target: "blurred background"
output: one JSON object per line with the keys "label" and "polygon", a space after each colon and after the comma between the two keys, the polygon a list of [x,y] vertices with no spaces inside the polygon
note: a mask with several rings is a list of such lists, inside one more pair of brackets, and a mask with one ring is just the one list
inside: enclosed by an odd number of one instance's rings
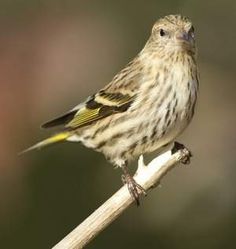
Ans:
{"label": "blurred background", "polygon": [[236,132],[236,101],[235,66],[236,48],[235,44],[236,4],[234,0],[224,0],[207,1],[191,0],[107,1],[103,0],[91,1],[67,0],[0,0],[0,159],[0,248],[30,248],[39,249],[50,248],[60,240],[122,186],[119,173],[99,154],[74,143],[61,144],[38,152],[34,152],[18,157],[16,153],[51,134],[38,128],[41,123],[63,113],[109,82],[114,75],[139,52],[148,38],[153,24],[162,15],[180,13],[191,18],[194,23],[199,50],[199,62],[201,75],[200,96],[195,117],[191,125],[179,140],[190,148],[194,155],[190,166],[180,166],[168,174],[162,182],[162,187],[150,192],[138,208],[134,205],[90,244],[87,248],[159,248],[163,249],[188,248],[232,248],[235,243],[236,219]]}

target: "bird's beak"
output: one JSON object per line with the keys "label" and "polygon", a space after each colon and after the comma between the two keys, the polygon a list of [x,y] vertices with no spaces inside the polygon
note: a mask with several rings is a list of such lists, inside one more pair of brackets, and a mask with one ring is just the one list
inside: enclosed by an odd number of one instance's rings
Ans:
{"label": "bird's beak", "polygon": [[190,36],[187,32],[183,31],[182,31],[180,32],[176,35],[176,39],[179,41],[186,42],[191,42],[192,40],[191,34]]}

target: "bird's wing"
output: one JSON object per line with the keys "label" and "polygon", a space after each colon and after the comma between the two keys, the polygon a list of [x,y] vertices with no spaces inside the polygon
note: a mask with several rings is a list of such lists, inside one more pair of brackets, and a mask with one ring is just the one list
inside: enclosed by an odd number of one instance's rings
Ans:
{"label": "bird's wing", "polygon": [[42,125],[42,128],[49,128],[54,127],[59,125],[63,125],[67,129],[71,130],[79,128],[90,124],[96,121],[104,118],[113,114],[123,112],[127,110],[130,106],[134,100],[135,95],[125,94],[110,92],[103,90],[101,91],[87,99],[88,100],[73,109],[69,112]]}

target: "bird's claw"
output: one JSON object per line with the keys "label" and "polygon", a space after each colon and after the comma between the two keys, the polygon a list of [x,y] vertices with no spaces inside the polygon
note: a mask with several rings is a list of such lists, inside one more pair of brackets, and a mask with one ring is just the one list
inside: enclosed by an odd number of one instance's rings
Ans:
{"label": "bird's claw", "polygon": [[129,192],[132,197],[136,202],[137,206],[141,205],[140,204],[139,198],[142,194],[146,196],[146,192],[143,187],[138,184],[133,178],[133,177],[128,174],[123,174],[122,176],[122,180],[124,184],[128,184],[127,185]]}
{"label": "bird's claw", "polygon": [[178,151],[181,150],[181,155],[180,162],[183,164],[189,164],[190,162],[190,158],[194,155],[192,155],[191,151],[182,144],[177,142],[174,142],[174,145],[171,151],[172,155],[173,154]]}

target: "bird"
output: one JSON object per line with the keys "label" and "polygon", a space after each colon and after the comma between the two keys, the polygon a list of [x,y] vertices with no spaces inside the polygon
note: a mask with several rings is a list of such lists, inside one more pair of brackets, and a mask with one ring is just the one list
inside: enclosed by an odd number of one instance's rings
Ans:
{"label": "bird", "polygon": [[45,128],[58,127],[58,132],[22,152],[37,149],[64,141],[80,142],[87,147],[102,153],[109,162],[122,170],[122,182],[126,184],[131,195],[138,205],[140,193],[145,193],[144,189],[136,182],[130,174],[128,168],[129,163],[141,155],[161,149],[170,144],[185,130],[193,117],[199,89],[199,72],[197,64],[197,52],[194,28],[190,19],[179,14],[171,14],[158,19],[153,25],[150,36],[143,48],[108,84],[66,113],[45,123],[40,127]]}

